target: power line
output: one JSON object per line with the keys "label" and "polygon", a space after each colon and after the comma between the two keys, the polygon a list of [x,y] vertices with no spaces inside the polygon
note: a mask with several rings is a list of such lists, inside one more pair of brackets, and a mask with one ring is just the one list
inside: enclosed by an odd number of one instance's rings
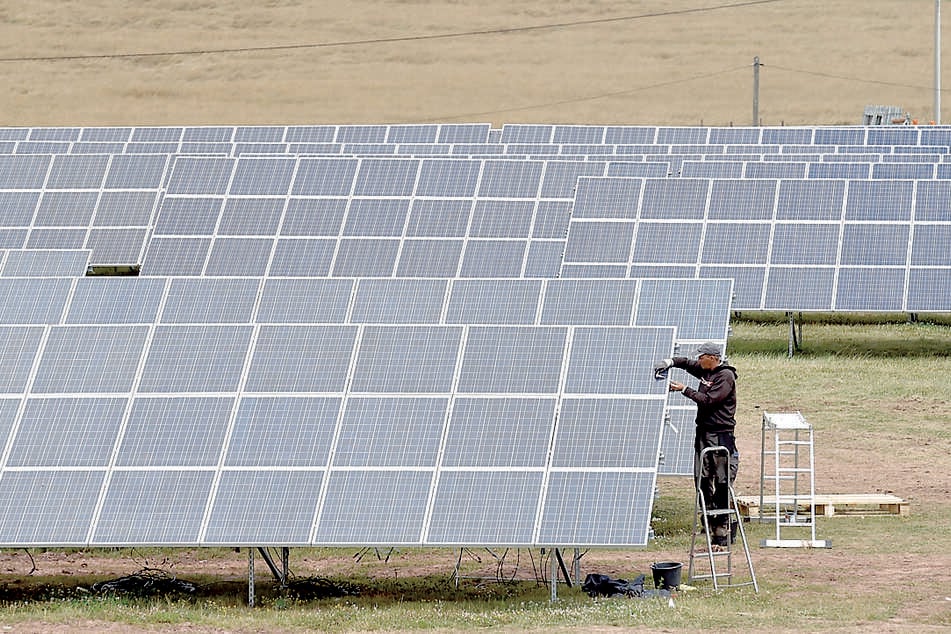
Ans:
{"label": "power line", "polygon": [[[877,80],[873,80],[827,73],[816,71],[811,71],[799,69],[795,69],[772,64],[768,66],[762,65],[769,69],[775,69],[790,72],[832,79],[862,83],[872,84],[918,90],[934,90],[930,85],[926,87],[922,86]],[[945,88],[940,91],[944,92]]]}
{"label": "power line", "polygon": [[466,120],[477,117],[495,115],[541,108],[554,107],[568,104],[614,98],[673,85],[693,82],[725,74],[748,69],[748,64],[740,67],[735,67],[682,79],[667,81],[620,91],[561,100],[550,102],[497,110],[468,113],[430,119],[415,121],[413,123],[445,121],[456,119],[462,119]]}
{"label": "power line", "polygon": [[554,30],[576,27],[700,13],[780,2],[785,0],[749,0],[749,1],[703,7],[646,13],[642,14],[518,27],[514,27],[427,35],[422,35],[329,42],[225,48],[102,54],[86,54],[51,56],[0,57],[0,63],[23,62],[48,62],[142,58],[263,52],[356,46],[433,40],[508,34],[547,30]]}

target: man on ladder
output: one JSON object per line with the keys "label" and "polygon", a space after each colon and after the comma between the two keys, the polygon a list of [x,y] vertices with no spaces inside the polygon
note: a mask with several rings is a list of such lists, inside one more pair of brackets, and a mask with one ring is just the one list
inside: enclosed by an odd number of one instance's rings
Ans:
{"label": "man on ladder", "polygon": [[[735,440],[736,382],[737,370],[725,362],[721,347],[708,341],[697,348],[695,360],[685,357],[666,358],[655,366],[655,374],[661,376],[671,367],[681,368],[699,380],[698,390],[673,381],[669,382],[669,390],[679,392],[697,404],[694,473],[697,490],[702,493],[708,511],[730,509],[729,490],[736,477],[739,458]],[[711,542],[715,548],[728,548],[736,527],[731,527],[730,514],[710,515]],[[721,451],[702,453],[707,447],[723,447],[727,449],[728,456]]]}

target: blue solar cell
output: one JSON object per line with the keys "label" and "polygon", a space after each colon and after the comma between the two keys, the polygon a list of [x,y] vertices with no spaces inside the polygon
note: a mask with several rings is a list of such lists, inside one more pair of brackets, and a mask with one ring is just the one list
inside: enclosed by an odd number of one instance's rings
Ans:
{"label": "blue solar cell", "polygon": [[466,242],[459,276],[464,278],[487,277],[519,277],[522,273],[527,243],[523,240],[473,240]]}
{"label": "blue solar cell", "polygon": [[947,202],[951,197],[951,182],[945,181],[922,181],[917,183],[917,192],[914,217],[916,222],[927,221],[951,221],[951,211],[949,211]]}
{"label": "blue solar cell", "polygon": [[478,192],[479,196],[485,198],[495,197],[506,198],[536,198],[540,189],[540,183],[544,163],[539,161],[490,161],[484,161]]}
{"label": "blue solar cell", "polygon": [[905,267],[890,269],[876,266],[868,268],[843,267],[839,269],[836,288],[835,309],[853,311],[902,311],[905,285]]}
{"label": "blue solar cell", "polygon": [[152,237],[149,241],[141,270],[141,275],[199,275],[204,271],[204,266],[211,243],[211,238],[182,238],[176,237],[170,238]]}
{"label": "blue solar cell", "polygon": [[399,254],[395,275],[399,277],[455,277],[458,272],[464,241],[459,239],[448,240],[428,239],[407,239],[403,241]]}
{"label": "blue solar cell", "polygon": [[311,143],[333,143],[336,133],[336,126],[332,125],[320,125],[316,126],[288,126],[285,135],[286,142]]}
{"label": "blue solar cell", "polygon": [[565,248],[564,242],[542,241],[530,241],[523,276],[527,278],[555,278],[559,276]]}
{"label": "blue solar cell", "polygon": [[730,180],[724,181],[718,180],[713,182],[709,203],[709,210],[707,216],[710,220],[772,220],[775,201],[777,181],[767,180]]}
{"label": "blue solar cell", "polygon": [[472,197],[475,193],[481,167],[479,161],[441,160],[423,160],[420,170],[418,182],[415,187],[416,196],[467,197]]}
{"label": "blue solar cell", "polygon": [[293,195],[349,196],[352,192],[354,179],[358,163],[357,159],[322,159],[300,159],[292,190]]}
{"label": "blue solar cell", "polygon": [[346,213],[347,205],[347,199],[341,198],[290,198],[287,203],[287,208],[281,223],[280,234],[286,236],[320,236],[335,237],[339,235],[341,226]]}
{"label": "blue solar cell", "polygon": [[444,124],[440,126],[437,141],[440,143],[486,143],[488,139],[490,124]]}
{"label": "blue solar cell", "polygon": [[809,163],[807,177],[810,179],[868,179],[871,175],[871,163],[824,162],[826,163]]}
{"label": "blue solar cell", "polygon": [[348,470],[331,472],[323,506],[318,519],[315,541],[324,544],[348,544],[352,545],[381,544],[393,545],[422,543],[423,525],[433,479],[432,471],[387,471]]}
{"label": "blue solar cell", "polygon": [[206,195],[213,194],[223,195],[227,193],[235,163],[234,159],[220,158],[201,158],[179,157],[175,161],[169,182],[166,188],[167,194]]}
{"label": "blue solar cell", "polygon": [[648,358],[668,358],[674,334],[674,328],[609,328],[577,327],[574,332],[564,393],[575,394],[615,394],[619,395],[642,394],[665,394],[663,385],[658,385],[651,373],[643,373],[642,368]]}
{"label": "blue solar cell", "polygon": [[336,279],[281,279],[272,277],[266,279],[256,317],[257,323],[343,323],[346,317],[353,287],[352,280]]}
{"label": "blue solar cell", "polygon": [[355,198],[351,200],[343,231],[343,236],[402,237],[409,210],[409,199],[387,199]]}
{"label": "blue solar cell", "polygon": [[722,161],[707,160],[703,161],[684,161],[681,168],[681,176],[687,178],[728,178],[737,179],[742,177],[743,169],[743,163],[738,161]]}
{"label": "blue solar cell", "polygon": [[7,462],[8,467],[105,467],[109,464],[127,403],[125,398],[32,398],[27,400]]}
{"label": "blue solar cell", "polygon": [[183,470],[179,471],[159,470],[114,471],[108,484],[101,511],[90,542],[101,546],[138,544],[161,545],[197,545],[199,534],[214,478],[214,471]]}
{"label": "blue solar cell", "polygon": [[208,262],[205,266],[205,275],[248,275],[261,276],[266,273],[274,245],[274,240],[270,238],[217,238],[211,246],[211,251],[208,255]]}
{"label": "blue solar cell", "polygon": [[909,272],[907,305],[905,309],[911,312],[936,310],[941,311],[947,310],[948,298],[951,294],[951,269],[937,269],[912,267]]}
{"label": "blue solar cell", "polygon": [[322,467],[328,465],[330,448],[340,411],[341,401],[340,396],[328,397],[263,397],[243,396],[240,401],[227,449],[226,466],[264,467]]}
{"label": "blue solar cell", "polygon": [[914,196],[913,191],[914,183],[910,181],[850,181],[848,185],[848,194],[845,213],[845,220],[876,221],[906,221],[910,220]]}
{"label": "blue solar cell", "polygon": [[771,226],[767,223],[711,222],[707,222],[704,236],[701,260],[702,264],[765,264],[768,252]]}
{"label": "blue solar cell", "polygon": [[868,224],[846,223],[843,229],[841,252],[839,261],[841,265],[897,265],[902,266],[906,265],[909,240],[909,226],[894,224]]}
{"label": "blue solar cell", "polygon": [[84,227],[89,226],[96,209],[98,194],[94,192],[68,192],[46,191],[41,198],[34,222],[34,226],[47,227]]}
{"label": "blue solar cell", "polygon": [[105,189],[156,189],[162,186],[169,159],[169,155],[113,155],[105,183]]}
{"label": "blue solar cell", "polygon": [[579,178],[572,218],[604,218],[633,219],[637,217],[637,207],[643,183],[640,179],[612,178]]}
{"label": "blue solar cell", "polygon": [[517,545],[534,543],[533,532],[539,497],[542,489],[542,473],[515,471],[460,471],[442,471],[437,485],[430,526],[426,540],[428,544],[457,545],[477,543],[487,545]]}
{"label": "blue solar cell", "polygon": [[329,274],[336,247],[336,239],[281,239],[277,241],[269,272],[270,276],[306,277],[325,276]]}
{"label": "blue solar cell", "polygon": [[51,329],[43,349],[32,389],[33,393],[123,393],[131,390],[148,335],[148,326],[79,326],[57,327]]}
{"label": "blue solar cell", "polygon": [[625,263],[629,261],[635,228],[644,227],[631,222],[573,222],[570,227],[564,258],[565,263],[583,262],[592,263]]}
{"label": "blue solar cell", "polygon": [[9,227],[29,227],[32,223],[35,210],[40,196],[39,192],[0,191],[0,207],[4,212],[0,216],[0,226]]}
{"label": "blue solar cell", "polygon": [[86,542],[99,495],[105,475],[105,471],[90,471],[69,470],[65,471],[7,471],[0,482],[0,498],[7,500],[17,500],[17,504],[4,504],[0,510],[0,541],[11,544],[66,545],[82,545]]}
{"label": "blue solar cell", "polygon": [[442,465],[450,467],[545,467],[554,428],[556,399],[552,398],[470,398],[455,398],[451,417],[449,422]]}
{"label": "blue solar cell", "polygon": [[[25,392],[26,388],[43,332],[41,327],[0,327],[0,393],[9,394],[21,394]],[[9,402],[5,400],[0,400],[0,411],[6,412]],[[16,416],[15,410],[10,417],[2,419],[11,425]],[[1,439],[5,441],[5,434]]]}
{"label": "blue solar cell", "polygon": [[802,181],[786,180],[780,182],[776,216],[776,220],[839,220],[842,215],[845,185],[845,181],[829,180],[808,180]]}
{"label": "blue solar cell", "polygon": [[621,473],[609,471],[556,472],[549,476],[538,536],[539,543],[616,545],[647,544],[650,527],[650,514],[631,513],[631,509],[651,509],[656,477],[655,471]]}
{"label": "blue solar cell", "polygon": [[871,174],[871,178],[880,179],[931,179],[935,177],[935,165],[931,163],[914,162],[900,163],[889,163],[883,163],[873,164]]}
{"label": "blue solar cell", "polygon": [[53,162],[46,183],[46,189],[101,189],[109,162],[109,155],[59,155],[53,157]]}
{"label": "blue solar cell", "polygon": [[361,467],[435,467],[444,430],[448,403],[448,398],[412,398],[384,397],[380,398],[351,398],[347,400],[334,453],[333,464],[337,466]]}
{"label": "blue solar cell", "polygon": [[353,371],[351,388],[352,392],[401,393],[436,393],[449,391],[453,378],[462,332],[462,327],[413,326],[385,327],[381,326],[366,326],[359,345],[357,361]]}
{"label": "blue solar cell", "polygon": [[912,265],[941,266],[948,266],[948,254],[951,249],[951,225],[945,224],[925,224],[919,223],[914,226],[913,238],[910,261]]}
{"label": "blue solar cell", "polygon": [[254,159],[240,159],[235,168],[229,191],[231,195],[252,195],[263,196],[272,195],[283,196],[287,194],[294,174],[296,160],[286,158],[256,158]]}
{"label": "blue solar cell", "polygon": [[675,326],[678,340],[698,340],[711,341],[726,340],[733,285],[730,279],[645,279],[640,281],[640,288],[636,304],[634,326]]}
{"label": "blue solar cell", "polygon": [[388,277],[393,274],[400,245],[400,238],[356,238],[339,240],[332,270],[332,275],[339,277]]}
{"label": "blue solar cell", "polygon": [[769,310],[814,310],[827,311],[832,309],[833,291],[835,268],[814,268],[798,266],[790,268],[780,267],[772,267],[769,272],[763,308]]}
{"label": "blue solar cell", "polygon": [[640,209],[640,218],[657,219],[702,219],[705,212],[709,181],[698,179],[672,179],[668,180],[650,179],[645,182],[643,199]]}
{"label": "blue solar cell", "polygon": [[496,279],[488,280],[462,279],[453,282],[444,323],[455,324],[531,324],[535,323],[542,283],[534,280],[510,280]]}
{"label": "blue solar cell", "polygon": [[557,391],[564,354],[564,349],[567,332],[565,328],[470,327],[460,371],[458,391],[464,393],[508,394],[515,393],[552,393]]}
{"label": "blue solar cell", "polygon": [[176,326],[156,326],[141,374],[139,391],[148,393],[231,392],[237,390],[248,349],[252,328],[248,326],[224,326],[214,325]]}
{"label": "blue solar cell", "polygon": [[558,424],[553,443],[552,467],[616,468],[636,468],[651,469],[656,468],[661,436],[661,426],[649,422],[663,419],[665,399],[622,399],[608,398],[586,399],[569,398],[564,400],[559,411]]}
{"label": "blue solar cell", "polygon": [[439,323],[445,298],[448,281],[436,279],[363,279],[358,281],[357,290],[353,303],[351,323],[389,323],[393,324],[422,323]]}
{"label": "blue solar cell", "polygon": [[[323,472],[281,471],[224,471],[221,477],[210,513],[205,539],[207,543],[234,544],[269,544],[285,546],[308,545],[323,477]],[[249,499],[267,500],[267,504],[248,504]]]}
{"label": "blue solar cell", "polygon": [[341,392],[344,388],[357,334],[356,327],[310,326],[262,326],[256,339],[252,361],[245,389],[252,392]]}
{"label": "blue solar cell", "polygon": [[98,277],[85,277],[77,280],[70,302],[65,324],[112,324],[135,323],[150,324],[154,322],[158,314],[159,306],[165,291],[166,280],[154,278]]}
{"label": "blue solar cell", "polygon": [[43,189],[47,173],[52,157],[39,155],[33,156],[0,156],[0,189]]}
{"label": "blue solar cell", "polygon": [[632,280],[565,280],[550,280],[546,287],[540,322],[544,324],[557,325],[631,325],[633,316],[632,312],[637,291],[637,283]]}
{"label": "blue solar cell", "polygon": [[702,223],[640,222],[637,226],[632,252],[631,261],[635,263],[676,263],[697,264],[700,247]]}
{"label": "blue solar cell", "polygon": [[534,212],[534,203],[530,201],[481,200],[476,202],[468,232],[469,238],[527,238],[530,234]]}
{"label": "blue solar cell", "polygon": [[177,235],[191,237],[202,235],[211,235],[215,233],[221,211],[223,198],[180,198],[166,197],[163,202],[156,221],[154,231],[155,235]]}
{"label": "blue solar cell", "polygon": [[232,397],[192,397],[146,398],[140,397],[135,399],[117,451],[116,462],[117,466],[154,467],[185,467],[218,466],[234,402]]}
{"label": "blue solar cell", "polygon": [[396,160],[380,159],[362,159],[354,188],[354,195],[361,196],[409,196],[413,194],[420,166],[420,160],[400,159]]}
{"label": "blue solar cell", "polygon": [[171,280],[160,321],[167,324],[182,323],[248,323],[252,321],[252,315],[260,284],[260,279],[246,278],[217,279],[213,278],[182,278]]}
{"label": "blue solar cell", "polygon": [[[766,267],[752,266],[729,266],[720,265],[716,266],[700,266],[699,278],[730,278],[734,280],[734,297],[732,303],[733,309],[740,310],[744,309],[753,310],[763,309],[762,296],[766,271]],[[774,266],[769,270],[775,270]]]}
{"label": "blue solar cell", "polygon": [[840,224],[822,223],[775,223],[770,258],[771,264],[808,265],[835,265],[837,258],[840,229]]}

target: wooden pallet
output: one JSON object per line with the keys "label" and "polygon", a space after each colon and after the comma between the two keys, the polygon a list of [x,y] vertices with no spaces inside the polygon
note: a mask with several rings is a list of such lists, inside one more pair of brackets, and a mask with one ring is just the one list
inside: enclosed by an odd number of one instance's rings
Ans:
{"label": "wooden pallet", "polygon": [[[893,515],[908,516],[910,511],[906,502],[897,496],[878,494],[816,494],[814,498],[816,516],[829,517],[847,515]],[[741,514],[745,517],[760,517],[759,496],[737,496],[736,501]],[[765,517],[775,512],[775,498],[765,497],[763,513]],[[793,501],[791,496],[780,496],[779,502],[781,509],[792,510]],[[797,510],[808,510],[808,506],[800,498]]]}

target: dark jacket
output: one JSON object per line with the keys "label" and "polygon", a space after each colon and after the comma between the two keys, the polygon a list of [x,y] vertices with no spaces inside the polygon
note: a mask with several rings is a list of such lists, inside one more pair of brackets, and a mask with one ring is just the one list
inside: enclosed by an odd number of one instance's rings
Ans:
{"label": "dark jacket", "polygon": [[698,431],[733,431],[736,424],[735,413],[737,403],[735,382],[737,377],[736,368],[724,363],[709,371],[702,370],[698,361],[683,357],[673,357],[674,367],[680,368],[700,380],[699,389],[684,387],[683,395],[697,403],[696,423]]}

